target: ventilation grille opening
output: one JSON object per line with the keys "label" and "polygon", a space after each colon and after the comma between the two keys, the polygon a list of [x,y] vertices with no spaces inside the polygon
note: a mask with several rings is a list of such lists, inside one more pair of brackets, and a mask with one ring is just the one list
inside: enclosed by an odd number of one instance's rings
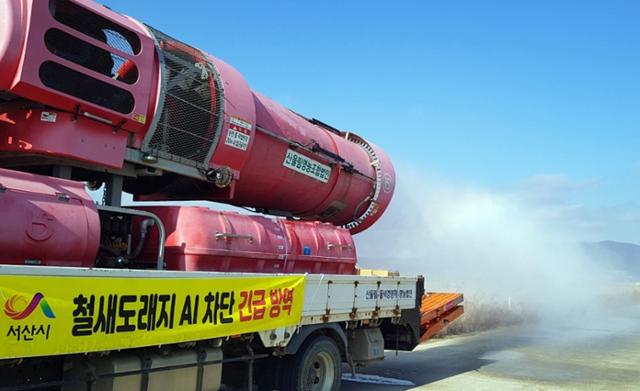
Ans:
{"label": "ventilation grille opening", "polygon": [[131,113],[134,107],[134,99],[131,93],[125,90],[104,82],[51,61],[46,61],[39,67],[39,76],[43,84],[48,87],[109,109],[125,114]]}
{"label": "ventilation grille opening", "polygon": [[136,82],[138,78],[138,72],[137,68],[133,62],[117,55],[104,50],[55,28],[48,30],[45,34],[45,43],[49,51],[57,56],[101,74],[128,84],[132,84]]}
{"label": "ventilation grille opening", "polygon": [[141,43],[139,37],[134,33],[119,25],[67,0],[50,0],[49,5],[49,10],[54,19],[63,24],[71,28],[95,39],[105,43],[114,48],[128,54],[139,54],[141,47]]}

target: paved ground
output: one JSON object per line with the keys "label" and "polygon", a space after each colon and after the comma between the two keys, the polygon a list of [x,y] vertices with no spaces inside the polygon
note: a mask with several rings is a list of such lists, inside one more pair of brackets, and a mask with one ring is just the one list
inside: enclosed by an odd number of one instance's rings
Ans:
{"label": "paved ground", "polygon": [[342,391],[369,390],[390,391],[416,389],[423,390],[557,390],[606,390],[617,389],[640,390],[640,307],[626,308],[623,316],[607,316],[610,321],[600,324],[582,324],[578,327],[546,328],[506,328],[478,334],[435,341],[421,346],[412,352],[395,354],[389,351],[384,362],[372,365],[362,371],[362,373],[413,381],[416,387],[364,384],[342,381]]}

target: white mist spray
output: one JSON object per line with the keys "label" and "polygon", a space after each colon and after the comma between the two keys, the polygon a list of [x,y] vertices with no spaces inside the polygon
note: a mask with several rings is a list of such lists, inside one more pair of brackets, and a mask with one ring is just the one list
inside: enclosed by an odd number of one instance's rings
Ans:
{"label": "white mist spray", "polygon": [[395,197],[389,209],[377,225],[356,237],[361,266],[397,270],[404,274],[421,274],[426,276],[426,290],[431,291],[454,291],[464,293],[467,301],[489,301],[508,310],[516,308],[549,322],[583,321],[598,317],[602,297],[611,282],[607,268],[594,262],[583,251],[580,239],[568,229],[562,229],[543,219],[518,195],[510,193],[502,194],[468,186],[445,183],[405,172],[400,177]]}

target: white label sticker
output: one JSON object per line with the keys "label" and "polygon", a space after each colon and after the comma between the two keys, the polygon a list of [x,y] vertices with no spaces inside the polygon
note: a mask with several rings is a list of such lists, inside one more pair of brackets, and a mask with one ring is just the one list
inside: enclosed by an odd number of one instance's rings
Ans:
{"label": "white label sticker", "polygon": [[40,120],[43,122],[56,122],[57,118],[57,113],[42,111],[44,112],[41,112]]}
{"label": "white label sticker", "polygon": [[331,175],[332,168],[329,166],[318,162],[310,158],[295,151],[288,149],[283,164],[286,167],[322,182],[327,183]]}
{"label": "white label sticker", "polygon": [[241,150],[246,151],[248,147],[250,139],[250,136],[246,134],[236,130],[229,128],[225,141],[225,144],[230,146]]}
{"label": "white label sticker", "polygon": [[246,121],[236,117],[231,116],[233,117],[230,117],[230,124],[238,126],[245,129],[250,130],[252,129],[252,124]]}

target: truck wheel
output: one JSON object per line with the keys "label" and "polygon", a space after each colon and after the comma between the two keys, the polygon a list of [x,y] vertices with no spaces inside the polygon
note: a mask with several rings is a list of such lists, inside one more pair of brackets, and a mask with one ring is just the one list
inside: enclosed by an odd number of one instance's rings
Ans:
{"label": "truck wheel", "polygon": [[339,390],[341,382],[341,357],[339,349],[334,340],[326,336],[319,336],[311,338],[302,345],[296,354],[286,358],[281,373],[281,391],[335,391]]}

